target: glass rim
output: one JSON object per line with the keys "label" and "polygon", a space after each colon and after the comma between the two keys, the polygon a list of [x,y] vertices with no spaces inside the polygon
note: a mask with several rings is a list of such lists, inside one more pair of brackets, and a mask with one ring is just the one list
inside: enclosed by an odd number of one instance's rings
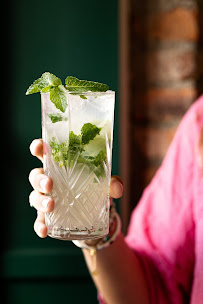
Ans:
{"label": "glass rim", "polygon": [[[66,93],[72,95],[115,95],[115,91],[111,90],[108,90],[103,92],[99,91],[83,91],[85,92],[81,91],[68,91],[68,89]],[[46,95],[47,93],[47,95],[51,93],[49,92],[40,92],[41,95]]]}

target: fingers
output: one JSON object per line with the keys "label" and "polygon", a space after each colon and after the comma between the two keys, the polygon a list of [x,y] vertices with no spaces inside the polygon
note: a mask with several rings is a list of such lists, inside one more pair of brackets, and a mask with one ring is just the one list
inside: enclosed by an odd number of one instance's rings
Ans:
{"label": "fingers", "polygon": [[45,224],[45,215],[42,211],[38,211],[37,219],[36,220],[34,224],[34,230],[39,237],[44,238],[47,236],[47,228]]}
{"label": "fingers", "polygon": [[43,161],[43,143],[42,139],[35,139],[35,141],[34,139],[30,145],[30,150],[32,155],[35,156],[42,161]]}
{"label": "fingers", "polygon": [[54,201],[52,197],[46,196],[42,194],[35,190],[33,190],[30,195],[29,197],[30,205],[36,208],[36,209],[45,213],[47,212],[48,213],[52,211],[53,211],[54,207]]}
{"label": "fingers", "polygon": [[123,183],[120,177],[118,176],[112,176],[110,184],[110,197],[114,198],[117,199],[115,198],[120,198],[123,194]]}
{"label": "fingers", "polygon": [[53,183],[52,179],[48,176],[42,173],[44,172],[42,168],[36,168],[32,170],[29,175],[29,180],[33,188],[38,191],[44,193],[49,193],[52,191],[53,187]]}
{"label": "fingers", "polygon": [[54,207],[54,202],[53,198],[45,195],[44,194],[51,192],[53,188],[53,183],[52,179],[44,174],[43,175],[44,171],[43,168],[36,168],[31,171],[29,175],[29,180],[31,184],[34,189],[31,193],[29,197],[30,205],[34,206],[37,209],[38,213],[37,218],[34,224],[34,229],[38,236],[42,238],[46,237],[47,235],[47,228],[45,224],[45,212],[49,212],[53,211]]}

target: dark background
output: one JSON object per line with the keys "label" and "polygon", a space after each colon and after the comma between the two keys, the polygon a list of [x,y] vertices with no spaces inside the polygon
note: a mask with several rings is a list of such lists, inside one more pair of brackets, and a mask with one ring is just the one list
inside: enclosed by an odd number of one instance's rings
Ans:
{"label": "dark background", "polygon": [[[5,66],[3,81],[4,91],[2,98],[4,109],[3,119],[6,137],[2,136],[2,157],[4,168],[4,185],[5,197],[2,201],[1,237],[1,273],[3,285],[3,291],[0,296],[0,303],[30,304],[35,303],[97,303],[96,296],[96,290],[90,278],[80,250],[70,242],[64,242],[48,238],[44,239],[38,238],[33,229],[33,224],[36,217],[36,212],[34,208],[30,208],[28,198],[32,189],[28,181],[28,176],[31,169],[35,167],[40,167],[41,163],[30,154],[29,146],[33,138],[41,138],[41,119],[40,94],[24,96],[28,86],[44,72],[48,70],[63,80],[69,75],[83,79],[92,80],[108,84],[112,90],[118,91],[118,38],[117,34],[118,26],[118,4],[116,0],[97,1],[93,0],[64,1],[38,1],[15,0],[8,2],[5,12],[6,25],[2,33],[3,51],[2,65]],[[115,122],[115,130],[113,154],[113,174],[119,174],[118,165],[118,94],[117,92]]]}

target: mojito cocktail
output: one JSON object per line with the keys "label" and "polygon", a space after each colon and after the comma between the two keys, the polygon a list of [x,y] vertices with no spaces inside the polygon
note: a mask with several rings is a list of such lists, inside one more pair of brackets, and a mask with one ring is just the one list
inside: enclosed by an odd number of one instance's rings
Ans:
{"label": "mojito cocktail", "polygon": [[41,92],[42,114],[42,134],[44,145],[44,153],[43,164],[45,173],[53,179],[54,185],[51,195],[56,203],[53,212],[46,214],[45,218],[48,229],[48,235],[55,238],[67,240],[80,239],[89,239],[98,238],[108,234],[109,226],[109,191],[111,172],[114,112],[115,92],[108,90],[103,92],[81,91],[83,89],[71,91],[59,87],[59,91],[63,92],[63,108],[56,103],[53,103],[53,92],[47,89]]}
{"label": "mojito cocktail", "polygon": [[56,238],[71,239],[79,239],[99,237],[108,233],[109,205],[109,187],[111,172],[111,162],[112,140],[114,105],[114,92],[109,91],[105,92],[96,92],[73,94],[67,93],[68,106],[63,116],[54,106],[50,100],[49,93],[42,93],[42,117],[43,139],[45,147],[44,162],[45,173],[53,178],[54,188],[51,194],[55,202],[55,207],[53,212],[46,215],[46,224],[48,228],[48,234]]}

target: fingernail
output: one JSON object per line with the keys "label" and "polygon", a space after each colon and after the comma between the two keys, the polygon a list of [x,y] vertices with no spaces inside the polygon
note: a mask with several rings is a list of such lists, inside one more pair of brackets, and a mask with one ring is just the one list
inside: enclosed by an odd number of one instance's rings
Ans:
{"label": "fingernail", "polygon": [[38,228],[38,234],[41,236],[42,235],[43,225],[40,224]]}
{"label": "fingernail", "polygon": [[120,176],[115,175],[111,177],[113,178],[111,179],[115,179],[117,181],[123,186],[123,182],[121,178],[120,177]]}
{"label": "fingernail", "polygon": [[123,184],[121,179],[117,177],[112,177],[112,180],[116,182],[118,184],[119,181],[119,186],[121,191],[123,192]]}
{"label": "fingernail", "polygon": [[30,150],[33,155],[34,155],[35,148],[36,148],[38,144],[37,140],[33,141],[30,145]]}
{"label": "fingernail", "polygon": [[43,191],[47,191],[46,190],[47,179],[45,178],[44,178],[40,180],[40,186]]}
{"label": "fingernail", "polygon": [[119,191],[117,192],[121,192],[119,194],[119,196],[122,196],[123,192],[123,184],[120,183],[119,187],[121,188],[117,190]]}
{"label": "fingernail", "polygon": [[43,200],[42,203],[43,208],[45,208],[46,209],[49,202],[49,198],[47,198]]}

